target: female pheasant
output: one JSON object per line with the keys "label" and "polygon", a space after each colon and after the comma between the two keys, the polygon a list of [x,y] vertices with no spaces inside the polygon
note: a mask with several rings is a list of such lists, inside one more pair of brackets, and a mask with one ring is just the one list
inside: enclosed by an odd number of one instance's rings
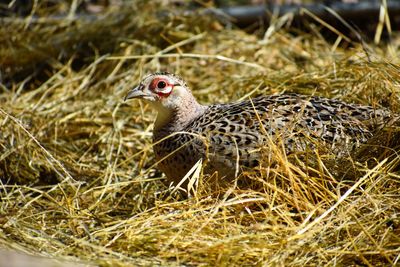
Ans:
{"label": "female pheasant", "polygon": [[194,97],[183,79],[177,75],[164,72],[150,74],[142,80],[140,84],[129,92],[124,99],[140,98],[153,105],[158,111],[153,133],[154,151],[159,168],[165,173],[169,181],[179,183],[191,168],[201,159],[207,162],[204,172],[210,174],[218,171],[218,176],[233,179],[237,173],[237,166],[246,167],[255,167],[261,158],[260,149],[276,137],[282,139],[287,151],[302,150],[313,145],[313,140],[324,143],[338,153],[357,147],[361,143],[365,143],[372,135],[373,130],[385,124],[391,117],[390,111],[378,110],[371,107],[344,103],[338,100],[295,94],[289,94],[262,96],[237,103],[221,104],[206,106],[199,104]]}

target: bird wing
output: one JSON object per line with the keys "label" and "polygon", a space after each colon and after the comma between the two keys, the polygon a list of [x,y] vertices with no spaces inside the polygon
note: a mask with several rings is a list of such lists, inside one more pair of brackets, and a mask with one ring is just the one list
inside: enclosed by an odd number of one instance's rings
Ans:
{"label": "bird wing", "polygon": [[352,149],[356,146],[367,141],[372,135],[371,130],[374,126],[384,122],[389,113],[383,110],[375,110],[370,107],[347,104],[338,100],[292,94],[285,95],[275,95],[260,97],[237,103],[210,106],[202,116],[196,120],[190,127],[203,135],[207,141],[207,153],[210,162],[219,167],[233,168],[237,163],[250,167],[256,165],[260,157],[260,148],[277,138],[284,141],[286,151],[303,150],[314,142],[321,142],[336,149],[348,148]]}

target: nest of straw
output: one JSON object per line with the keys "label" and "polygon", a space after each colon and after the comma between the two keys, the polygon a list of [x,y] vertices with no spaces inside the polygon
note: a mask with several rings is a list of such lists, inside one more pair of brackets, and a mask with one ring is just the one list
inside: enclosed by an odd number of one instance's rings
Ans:
{"label": "nest of straw", "polygon": [[155,114],[146,104],[135,102],[123,103],[123,96],[146,73],[162,70],[178,73],[186,79],[199,101],[203,103],[228,102],[250,95],[290,92],[313,94],[391,109],[395,114],[400,112],[400,39],[393,33],[392,42],[378,45],[371,44],[345,43],[340,35],[335,43],[327,42],[318,32],[321,24],[311,23],[309,32],[290,33],[273,21],[266,36],[263,30],[253,33],[225,26],[212,17],[195,12],[169,12],[169,8],[159,3],[136,2],[107,7],[98,15],[75,14],[75,20],[67,19],[71,6],[61,1],[59,5],[48,6],[37,4],[35,13],[26,19],[3,19],[0,29],[1,100],[0,115],[0,198],[0,246],[34,255],[106,266],[157,265],[167,266],[218,265],[363,265],[374,266],[399,264],[400,242],[399,196],[400,136],[398,127],[392,126],[381,130],[371,142],[354,153],[352,157],[340,160],[329,154],[311,152],[313,160],[308,161],[300,157],[289,158],[279,149],[271,150],[265,158],[275,163],[259,171],[243,173],[255,186],[245,187],[234,184],[225,188],[211,188],[201,182],[194,197],[188,198],[175,194],[162,182],[165,176],[157,170],[152,152],[151,127]]}

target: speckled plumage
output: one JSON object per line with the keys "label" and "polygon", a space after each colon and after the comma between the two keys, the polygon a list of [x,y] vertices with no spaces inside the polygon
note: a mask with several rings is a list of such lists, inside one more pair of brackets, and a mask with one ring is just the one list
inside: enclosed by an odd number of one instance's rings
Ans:
{"label": "speckled plumage", "polygon": [[[365,142],[371,137],[374,130],[384,125],[391,117],[391,113],[383,109],[378,110],[371,107],[344,103],[338,100],[294,94],[262,96],[237,103],[221,104],[206,106],[198,104],[183,80],[178,76],[166,73],[156,73],[146,77],[139,86],[134,89],[128,94],[127,98],[144,98],[155,106],[159,112],[155,125],[153,138],[155,155],[160,169],[164,172],[169,180],[178,183],[198,160],[202,158],[207,161],[205,172],[211,174],[215,172],[230,179],[235,178],[236,166],[254,167],[259,164],[260,156],[260,148],[275,138],[282,139],[287,151],[303,150],[308,146],[313,146],[313,140],[324,143],[338,154],[344,153]],[[158,88],[161,82],[165,82],[167,87]]]}

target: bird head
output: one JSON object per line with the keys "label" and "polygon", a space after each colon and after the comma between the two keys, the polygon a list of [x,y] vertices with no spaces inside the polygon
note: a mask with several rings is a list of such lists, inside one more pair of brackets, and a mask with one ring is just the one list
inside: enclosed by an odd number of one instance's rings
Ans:
{"label": "bird head", "polygon": [[171,109],[178,109],[184,97],[192,96],[185,82],[177,75],[165,72],[160,73],[154,73],[147,76],[140,82],[140,84],[129,91],[125,98],[125,100],[137,98],[138,99],[142,99],[156,106],[156,108],[160,110]]}

